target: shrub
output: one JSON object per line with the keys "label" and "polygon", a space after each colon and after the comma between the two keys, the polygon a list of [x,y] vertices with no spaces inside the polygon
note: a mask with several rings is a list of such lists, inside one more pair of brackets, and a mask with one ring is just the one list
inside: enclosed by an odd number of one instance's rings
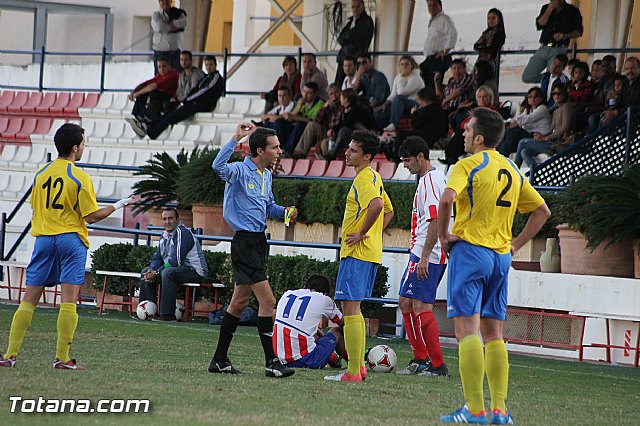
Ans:
{"label": "shrub", "polygon": [[155,208],[161,208],[168,204],[177,202],[180,209],[190,208],[190,205],[183,203],[177,192],[177,184],[181,168],[187,163],[188,157],[183,148],[177,155],[176,159],[166,152],[159,152],[154,154],[152,158],[147,161],[147,163],[141,166],[139,171],[132,173],[136,176],[148,176],[148,178],[137,181],[133,186],[133,194],[141,196],[142,202],[134,207],[133,213],[143,212]]}
{"label": "shrub", "polygon": [[[547,238],[558,238],[558,230],[555,228],[564,221],[559,211],[560,195],[556,193],[546,192],[542,192],[541,194],[545,201],[551,211],[552,216],[543,226],[536,236]],[[530,215],[529,213],[523,214],[516,212],[512,227],[512,235],[514,239],[523,229]]]}
{"label": "shrub", "polygon": [[[225,183],[212,169],[212,164],[219,152],[219,148],[212,148],[206,147],[201,150],[195,148],[191,154],[187,163],[181,167],[178,179],[176,192],[179,196],[182,203],[191,205],[195,204],[218,205],[223,204]],[[231,161],[239,161],[243,158],[237,153],[234,153],[231,158]]]}

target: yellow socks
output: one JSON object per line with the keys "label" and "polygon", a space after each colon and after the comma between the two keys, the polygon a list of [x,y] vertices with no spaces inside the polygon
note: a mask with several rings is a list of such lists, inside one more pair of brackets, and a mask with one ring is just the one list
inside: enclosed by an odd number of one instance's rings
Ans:
{"label": "yellow socks", "polygon": [[63,362],[68,362],[70,359],[69,353],[71,344],[74,336],[78,321],[78,317],[75,303],[61,303],[57,324],[57,332],[58,334],[56,350],[56,358]]}
{"label": "yellow socks", "polygon": [[506,401],[508,390],[508,378],[509,374],[508,353],[504,341],[500,339],[489,341],[485,346],[485,366],[491,397],[491,409],[498,409],[506,413]]}
{"label": "yellow socks", "polygon": [[464,396],[468,408],[474,415],[484,411],[483,387],[484,371],[484,356],[482,344],[479,335],[471,335],[463,338],[459,341],[459,370],[463,387]]}
{"label": "yellow socks", "polygon": [[17,355],[21,348],[26,332],[30,325],[35,310],[35,306],[29,303],[22,301],[19,306],[14,315],[10,330],[8,350],[4,357],[6,359],[13,356],[17,356]]}
{"label": "yellow socks", "polygon": [[363,344],[364,336],[363,327],[360,322],[362,317],[359,315],[355,315],[351,316],[344,316],[344,331],[345,347],[349,356],[348,367],[348,373],[353,376],[356,376],[360,374],[360,367],[363,363],[364,353],[364,348]]}
{"label": "yellow socks", "polygon": [[362,314],[363,313],[360,313],[359,318],[359,320],[361,328],[361,339],[362,337],[361,346],[361,350],[359,355],[360,365],[361,366],[365,366],[364,355],[366,348],[366,326],[364,318]]}

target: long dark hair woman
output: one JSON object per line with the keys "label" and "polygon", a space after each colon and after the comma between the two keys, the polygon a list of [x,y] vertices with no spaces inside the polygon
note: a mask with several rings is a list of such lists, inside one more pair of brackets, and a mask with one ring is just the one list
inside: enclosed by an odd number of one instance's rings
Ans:
{"label": "long dark hair woman", "polygon": [[487,14],[487,29],[483,31],[480,37],[473,46],[475,50],[479,52],[478,57],[478,61],[484,60],[490,62],[495,67],[496,58],[498,53],[504,44],[506,37],[502,12],[496,8],[491,8]]}

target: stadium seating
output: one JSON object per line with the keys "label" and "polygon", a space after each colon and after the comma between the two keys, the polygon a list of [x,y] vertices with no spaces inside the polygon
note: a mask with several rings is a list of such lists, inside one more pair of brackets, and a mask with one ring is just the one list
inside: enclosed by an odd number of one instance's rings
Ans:
{"label": "stadium seating", "polygon": [[310,169],[307,174],[308,176],[319,177],[323,176],[325,174],[327,167],[327,161],[325,160],[319,160],[317,159],[313,161],[313,162]]}
{"label": "stadium seating", "polygon": [[[23,106],[19,107],[19,112],[23,114],[31,114],[35,113],[35,108],[41,104],[43,100],[44,94],[41,92],[32,92],[27,101]],[[55,100],[55,94],[51,93],[53,94]],[[11,107],[8,108],[11,110]]]}
{"label": "stadium seating", "polygon": [[49,114],[49,109],[56,103],[57,93],[53,92],[47,92],[43,97],[38,105],[34,106],[33,111],[29,110],[23,111],[26,113],[32,113],[36,115],[41,115],[45,116]]}
{"label": "stadium seating", "polygon": [[16,94],[11,103],[11,104],[7,105],[5,112],[9,114],[20,114],[21,110],[19,109],[26,104],[29,98],[29,92],[20,91],[16,93]]}
{"label": "stadium seating", "polygon": [[379,173],[382,179],[390,179],[394,176],[396,168],[396,164],[392,162],[385,162],[380,164]]}
{"label": "stadium seating", "polygon": [[310,160],[306,159],[300,159],[295,162],[295,165],[291,173],[292,176],[305,176],[308,174],[310,167]]}
{"label": "stadium seating", "polygon": [[324,177],[329,177],[336,178],[341,176],[344,170],[345,166],[345,165],[344,161],[340,160],[334,160],[329,163],[329,165],[324,175]]}

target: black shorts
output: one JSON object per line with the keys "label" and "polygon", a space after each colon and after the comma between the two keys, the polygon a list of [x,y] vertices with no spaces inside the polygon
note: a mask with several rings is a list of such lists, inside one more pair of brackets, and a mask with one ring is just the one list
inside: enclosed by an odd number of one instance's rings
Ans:
{"label": "black shorts", "polygon": [[267,247],[267,241],[264,233],[258,232],[238,231],[235,234],[231,243],[231,253],[232,265],[238,285],[248,285],[267,280],[266,269]]}

